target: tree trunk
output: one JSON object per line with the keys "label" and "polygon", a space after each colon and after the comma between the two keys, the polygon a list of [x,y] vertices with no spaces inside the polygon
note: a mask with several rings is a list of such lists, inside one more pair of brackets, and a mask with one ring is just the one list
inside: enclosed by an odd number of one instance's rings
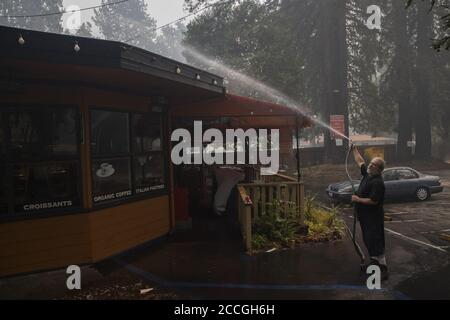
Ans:
{"label": "tree trunk", "polygon": [[[324,32],[324,37],[326,72],[325,76],[328,80],[325,88],[326,104],[326,120],[329,121],[330,115],[343,115],[345,120],[345,135],[349,136],[348,109],[348,86],[347,82],[348,60],[346,22],[346,1],[340,0],[335,0],[331,1],[325,1],[325,6],[324,10],[328,11]],[[343,161],[344,148],[337,149],[335,140],[331,140],[330,133],[327,129],[325,136],[325,152],[327,160],[335,162]],[[348,141],[344,139],[344,147],[348,146]]]}
{"label": "tree trunk", "polygon": [[422,160],[431,159],[431,135],[430,112],[431,89],[430,86],[430,72],[432,56],[434,52],[431,47],[432,31],[432,15],[429,11],[429,3],[420,1],[417,3],[418,7],[417,48],[417,59],[415,77],[416,95],[416,100],[417,104],[415,112],[415,127],[416,139],[415,158]]}
{"label": "tree trunk", "polygon": [[405,10],[404,5],[401,1],[393,1],[393,11],[395,39],[395,55],[393,63],[395,76],[394,81],[399,85],[396,95],[396,100],[399,109],[398,120],[397,160],[406,161],[411,159],[411,150],[408,149],[407,142],[411,140],[412,136],[412,125],[413,119],[412,114],[411,93],[412,89],[411,82],[411,57],[409,41],[407,29],[407,10]]}

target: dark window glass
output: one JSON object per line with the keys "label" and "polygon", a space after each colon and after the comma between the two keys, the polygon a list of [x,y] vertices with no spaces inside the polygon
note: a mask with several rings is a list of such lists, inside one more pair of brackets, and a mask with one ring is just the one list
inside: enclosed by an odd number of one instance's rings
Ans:
{"label": "dark window glass", "polygon": [[128,114],[121,112],[93,110],[91,113],[91,142],[93,155],[117,155],[127,153],[129,152],[129,135]]}
{"label": "dark window glass", "polygon": [[20,158],[28,160],[33,156],[44,157],[55,155],[75,155],[77,152],[77,125],[76,112],[75,108],[48,108],[37,107],[33,108],[19,108],[15,111],[6,113],[4,116],[9,127],[11,138],[11,154],[14,159]]}
{"label": "dark window glass", "polygon": [[7,193],[6,184],[7,186],[6,177],[6,169],[4,166],[0,166],[0,215],[5,214],[8,212],[8,205],[7,196],[6,191]]}
{"label": "dark window glass", "polygon": [[165,188],[164,166],[161,141],[162,141],[162,119],[160,114],[154,113],[148,113],[144,114],[132,114],[132,130],[133,152],[133,166],[135,189],[135,194],[139,194]]}
{"label": "dark window glass", "polygon": [[4,157],[6,153],[6,142],[5,131],[7,126],[6,119],[2,113],[0,113],[0,159]]}
{"label": "dark window glass", "polygon": [[57,106],[4,106],[0,111],[0,155],[2,167],[0,167],[0,212],[11,215],[18,213],[44,211],[73,207],[81,205],[80,187],[81,182],[78,143],[79,145],[79,113],[77,107]]}
{"label": "dark window glass", "polygon": [[397,170],[398,175],[400,180],[404,180],[415,179],[418,177],[415,172],[412,171],[407,169],[400,169],[402,170]]}
{"label": "dark window glass", "polygon": [[398,180],[398,175],[396,171],[394,170],[390,170],[388,171],[383,173],[383,180],[386,181],[391,181]]}
{"label": "dark window glass", "polygon": [[24,211],[29,211],[58,208],[76,206],[80,205],[79,192],[79,171],[77,162],[60,162],[56,163],[18,164],[13,166],[12,174],[13,176],[13,191],[15,207],[17,212]]}
{"label": "dark window glass", "polygon": [[[162,149],[162,115],[155,113],[131,113],[97,110],[93,110],[91,114],[92,128],[92,151],[93,199],[94,203],[117,200],[130,196],[148,193],[154,190],[165,189],[164,159]],[[131,149],[129,145],[131,140]]]}
{"label": "dark window glass", "polygon": [[133,114],[133,148],[134,153],[139,153],[151,151],[161,151],[161,131],[162,127],[161,122],[161,117],[156,114]]}
{"label": "dark window glass", "polygon": [[110,159],[94,160],[92,165],[93,189],[94,203],[113,200],[123,198],[131,195],[131,179],[129,158],[123,159]]}
{"label": "dark window glass", "polygon": [[155,153],[155,154],[136,156],[134,160],[134,170],[136,193],[137,194],[165,188],[164,170],[164,166],[162,157],[160,153]]}

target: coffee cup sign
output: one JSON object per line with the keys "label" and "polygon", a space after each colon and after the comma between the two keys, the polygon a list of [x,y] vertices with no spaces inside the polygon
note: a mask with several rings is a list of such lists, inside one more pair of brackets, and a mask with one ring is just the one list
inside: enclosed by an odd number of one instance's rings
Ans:
{"label": "coffee cup sign", "polygon": [[101,168],[96,171],[96,175],[101,178],[105,178],[111,176],[115,173],[115,169],[113,168],[112,164],[106,163],[102,163],[100,166],[100,167]]}
{"label": "coffee cup sign", "polygon": [[102,174],[106,174],[108,172],[112,169],[112,165],[111,165],[107,163],[103,163],[102,165],[101,163]]}

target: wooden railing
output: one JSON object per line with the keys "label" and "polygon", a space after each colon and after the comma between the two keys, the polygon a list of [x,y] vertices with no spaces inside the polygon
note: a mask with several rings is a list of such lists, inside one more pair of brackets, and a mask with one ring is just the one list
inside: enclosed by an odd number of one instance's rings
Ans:
{"label": "wooden railing", "polygon": [[238,214],[239,224],[241,227],[241,231],[244,242],[244,245],[247,252],[251,252],[252,230],[252,206],[253,204],[249,196],[246,191],[246,189],[242,186],[238,186],[238,193],[239,191],[238,199]]}
{"label": "wooden railing", "polygon": [[246,251],[251,253],[252,231],[252,224],[266,212],[267,206],[275,201],[279,201],[280,205],[285,208],[282,212],[287,213],[293,205],[298,211],[299,218],[303,216],[304,192],[304,188],[303,184],[288,176],[276,175],[272,176],[266,176],[264,180],[282,180],[275,182],[264,182],[244,183],[238,185],[239,196],[238,199],[238,211],[239,221]]}

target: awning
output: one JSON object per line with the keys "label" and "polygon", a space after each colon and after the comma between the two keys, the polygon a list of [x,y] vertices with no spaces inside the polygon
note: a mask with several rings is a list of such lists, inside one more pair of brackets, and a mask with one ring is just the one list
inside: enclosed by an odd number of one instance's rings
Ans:
{"label": "awning", "polygon": [[296,127],[298,118],[299,128],[309,127],[313,122],[306,116],[295,110],[286,106],[235,95],[226,94],[221,97],[192,104],[179,105],[170,109],[170,115],[177,118],[181,117],[198,118],[214,118],[225,117],[230,118],[231,127],[248,128],[271,128]]}

